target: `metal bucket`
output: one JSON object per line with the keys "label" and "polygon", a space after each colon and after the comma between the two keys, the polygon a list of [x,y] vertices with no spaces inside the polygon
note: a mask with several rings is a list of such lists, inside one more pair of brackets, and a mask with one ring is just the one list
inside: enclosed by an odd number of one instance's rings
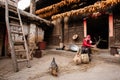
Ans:
{"label": "metal bucket", "polygon": [[71,51],[77,52],[79,49],[79,47],[77,45],[73,44],[72,43],[69,47]]}

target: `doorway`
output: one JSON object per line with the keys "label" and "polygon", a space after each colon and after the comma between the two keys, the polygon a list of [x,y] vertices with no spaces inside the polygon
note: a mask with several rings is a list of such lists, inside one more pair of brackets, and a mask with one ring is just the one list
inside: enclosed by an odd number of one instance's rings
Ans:
{"label": "doorway", "polygon": [[99,45],[98,43],[97,48],[104,49],[108,49],[109,45],[108,47],[109,39],[108,41],[109,37],[109,31],[108,33],[109,28],[109,24],[107,23],[109,23],[108,19],[108,15],[106,14],[100,16],[99,17],[93,18],[92,17],[87,19],[87,34],[91,35],[91,38],[93,42],[92,44],[95,44],[96,42],[96,41],[100,40]]}

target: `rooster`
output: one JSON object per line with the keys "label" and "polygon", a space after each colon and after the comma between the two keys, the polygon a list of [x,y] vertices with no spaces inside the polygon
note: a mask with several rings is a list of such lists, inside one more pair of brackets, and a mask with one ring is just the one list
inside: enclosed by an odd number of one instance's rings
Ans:
{"label": "rooster", "polygon": [[58,66],[55,61],[55,60],[54,56],[53,59],[49,68],[50,73],[54,76],[58,76]]}

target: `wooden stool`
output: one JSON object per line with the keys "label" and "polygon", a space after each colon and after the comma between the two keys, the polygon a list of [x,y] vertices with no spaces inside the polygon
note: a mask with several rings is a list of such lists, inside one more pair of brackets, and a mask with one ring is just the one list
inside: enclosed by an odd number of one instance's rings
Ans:
{"label": "wooden stool", "polygon": [[119,47],[113,46],[111,47],[110,48],[110,54],[113,55],[118,54],[117,48]]}

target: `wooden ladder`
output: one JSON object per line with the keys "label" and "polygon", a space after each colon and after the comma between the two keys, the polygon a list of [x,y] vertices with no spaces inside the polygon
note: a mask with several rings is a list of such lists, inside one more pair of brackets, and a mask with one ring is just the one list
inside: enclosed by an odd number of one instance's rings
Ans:
{"label": "wooden ladder", "polygon": [[[20,14],[18,7],[18,2],[15,0],[5,0],[5,10],[6,24],[8,33],[9,45],[11,53],[12,63],[13,61],[13,67],[15,72],[19,71],[18,64],[20,62],[27,62],[27,67],[29,68],[32,66],[30,65],[29,52],[27,42],[25,38],[25,35],[23,30],[23,26]],[[19,59],[16,54],[20,53],[20,52],[24,53],[26,57],[25,59]],[[11,15],[10,12],[10,10],[15,11],[16,13],[16,17],[15,15]],[[23,46],[23,49],[17,49],[16,51],[15,46]],[[11,5],[10,6],[9,1],[13,2],[16,6]],[[14,23],[10,20],[14,20],[18,22],[16,23]],[[13,10],[9,8],[12,8],[13,6],[14,10]],[[16,40],[16,38],[21,38],[18,40]]]}

